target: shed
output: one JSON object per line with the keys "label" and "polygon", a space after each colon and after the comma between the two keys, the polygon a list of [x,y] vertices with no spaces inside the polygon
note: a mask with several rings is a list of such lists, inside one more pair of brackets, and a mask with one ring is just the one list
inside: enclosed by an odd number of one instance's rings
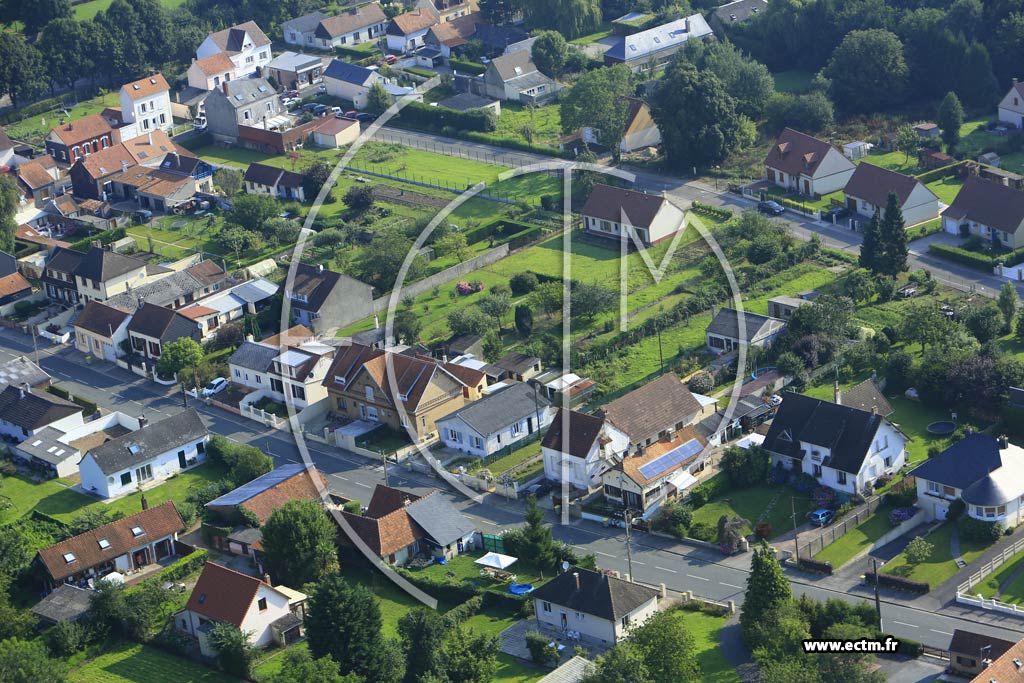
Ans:
{"label": "shed", "polygon": [[314,144],[320,147],[329,148],[339,148],[354,143],[359,135],[361,129],[357,120],[334,117],[315,129],[312,135]]}

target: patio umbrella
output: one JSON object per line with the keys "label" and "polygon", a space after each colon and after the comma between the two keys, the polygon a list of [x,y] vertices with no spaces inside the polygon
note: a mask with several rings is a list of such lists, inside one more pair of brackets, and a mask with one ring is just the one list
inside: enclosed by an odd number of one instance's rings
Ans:
{"label": "patio umbrella", "polygon": [[105,575],[98,580],[101,581],[105,581],[109,582],[113,584],[125,584],[125,579],[123,575],[117,572],[112,572]]}
{"label": "patio umbrella", "polygon": [[516,562],[518,558],[493,552],[490,552],[475,561],[475,563],[493,569],[504,570]]}

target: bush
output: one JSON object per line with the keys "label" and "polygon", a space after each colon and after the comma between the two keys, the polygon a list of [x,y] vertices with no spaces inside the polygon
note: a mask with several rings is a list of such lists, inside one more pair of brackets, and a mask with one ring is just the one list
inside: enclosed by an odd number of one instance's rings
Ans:
{"label": "bush", "polygon": [[800,558],[798,562],[798,567],[803,570],[827,575],[831,575],[833,572],[833,567],[831,563],[826,561],[819,561],[809,558]]}
{"label": "bush", "polygon": [[357,500],[350,500],[343,505],[343,510],[351,514],[358,515],[362,515],[362,508],[361,503]]}
{"label": "bush", "polygon": [[959,498],[950,503],[947,514],[947,520],[956,520],[960,518],[966,510],[966,504]]}
{"label": "bush", "polygon": [[916,511],[914,508],[904,507],[898,507],[892,510],[891,510],[888,516],[888,520],[891,526],[895,527],[912,518]]}
{"label": "bush", "polygon": [[992,271],[994,264],[994,259],[990,256],[973,252],[961,248],[935,243],[929,244],[929,252],[938,256],[975,268],[988,272]]}
{"label": "bush", "polygon": [[496,123],[492,113],[482,110],[472,110],[464,112],[442,107],[436,107],[418,102],[411,102],[402,109],[399,118],[403,123],[440,130],[447,127],[451,127],[464,131],[472,131],[484,133],[495,131]]}
{"label": "bush", "polygon": [[733,212],[727,209],[713,206],[694,201],[691,205],[691,210],[699,214],[704,215],[721,220],[730,220],[733,216]]}
{"label": "bush", "polygon": [[453,71],[460,72],[468,72],[472,75],[480,75],[484,73],[487,67],[482,63],[452,58],[449,60],[449,64]]}
{"label": "bush", "polygon": [[[883,573],[879,573],[878,578],[879,585],[888,587],[908,592],[923,594],[930,591],[930,585],[925,582],[919,582],[895,575]],[[869,571],[865,573],[865,578],[868,584],[873,584],[875,577],[874,572]]]}
{"label": "bush", "polygon": [[691,392],[702,394],[707,394],[714,388],[714,378],[709,371],[700,371],[692,376],[689,380],[687,384]]}
{"label": "bush", "polygon": [[559,655],[558,651],[551,643],[551,638],[543,635],[535,631],[528,631],[525,636],[526,645],[532,660],[536,663],[542,666],[554,666],[559,660]]}
{"label": "bush", "polygon": [[710,543],[715,543],[717,540],[717,530],[709,525],[700,522],[696,522],[690,527],[688,533],[688,537],[693,539]]}
{"label": "bush", "polygon": [[916,489],[908,487],[906,489],[898,491],[891,491],[885,495],[885,502],[894,508],[910,507],[917,501]]}
{"label": "bush", "polygon": [[974,541],[984,543],[991,543],[999,539],[1003,532],[1004,528],[1002,524],[998,522],[990,522],[976,519],[969,517],[963,517],[959,522],[959,526],[961,537],[965,540]]}
{"label": "bush", "polygon": [[535,290],[539,283],[537,276],[531,272],[527,271],[515,274],[510,280],[509,285],[512,293],[517,296],[521,296],[529,293]]}
{"label": "bush", "polygon": [[449,628],[453,628],[468,619],[477,614],[483,606],[483,596],[474,596],[446,612],[443,617]]}
{"label": "bush", "polygon": [[70,656],[84,649],[89,639],[89,631],[83,624],[60,621],[45,633],[45,639],[47,647],[53,656],[62,658]]}
{"label": "bush", "polygon": [[766,522],[758,522],[755,526],[754,532],[756,537],[759,539],[767,539],[771,537],[772,527],[770,523]]}
{"label": "bush", "polygon": [[160,579],[165,582],[169,581],[171,582],[176,581],[192,573],[205,564],[208,558],[208,551],[205,549],[196,549],[194,552],[176,561],[160,572]]}

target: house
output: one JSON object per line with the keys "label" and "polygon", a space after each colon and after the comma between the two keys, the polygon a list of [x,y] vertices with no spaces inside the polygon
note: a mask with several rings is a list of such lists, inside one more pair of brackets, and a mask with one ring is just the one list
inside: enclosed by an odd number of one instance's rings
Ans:
{"label": "house", "polygon": [[47,297],[56,302],[71,305],[78,304],[79,296],[75,278],[75,272],[86,254],[62,247],[56,247],[45,265],[41,278]]}
{"label": "house", "polygon": [[734,351],[741,345],[763,348],[770,346],[786,327],[786,321],[745,311],[743,315],[743,331],[740,330],[740,312],[731,308],[722,308],[717,314],[713,313],[713,318],[706,329],[706,348],[717,354]]}
{"label": "house", "polygon": [[325,148],[339,148],[347,146],[353,143],[358,139],[360,132],[360,126],[358,121],[333,117],[320,126],[312,133],[313,143],[317,146]]}
{"label": "house", "polygon": [[491,111],[498,117],[501,113],[501,105],[500,100],[492,99],[467,92],[462,92],[441,100],[436,104],[440,107],[462,112],[481,110]]}
{"label": "house", "polygon": [[320,12],[315,12],[282,24],[282,30],[286,44],[298,46],[312,46],[322,49],[332,49],[342,46],[354,46],[369,41],[377,40],[384,34],[388,22],[387,17],[379,3],[372,2],[361,6],[348,9],[334,16],[328,16]]}
{"label": "house", "polygon": [[554,414],[550,401],[532,384],[518,382],[470,403],[437,420],[436,425],[441,439],[446,447],[477,457],[486,457],[525,439],[548,426]]}
{"label": "house", "polygon": [[[627,109],[626,114],[626,122],[622,139],[619,144],[619,151],[627,154],[640,150],[660,145],[662,140],[660,131],[654,121],[649,107],[642,99],[633,97],[624,98]],[[598,143],[599,131],[590,127],[584,127],[581,131],[581,137],[588,144]]]}
{"label": "house", "polygon": [[556,405],[571,408],[586,403],[597,389],[597,384],[592,379],[580,376],[571,372],[566,372],[562,369],[553,369],[535,378],[535,382],[542,385],[544,394]]}
{"label": "house", "polygon": [[262,77],[253,79],[234,80],[222,84],[220,89],[212,91],[205,101],[205,109],[207,120],[207,129],[218,141],[236,142],[243,126],[261,128],[267,125],[269,121],[282,114],[280,102],[274,89]]}
{"label": "house", "polygon": [[580,636],[580,640],[597,642],[608,647],[626,638],[631,627],[640,625],[658,611],[660,593],[654,589],[600,572],[576,567],[571,567],[531,593],[538,627],[543,630]]}
{"label": "house", "polygon": [[7,275],[0,276],[0,310],[8,310],[10,305],[28,296],[32,293],[32,285],[21,273],[15,272]]}
{"label": "house", "polygon": [[941,136],[941,128],[935,122],[923,122],[912,127],[914,131],[922,141],[928,141],[935,140]]}
{"label": "house", "polygon": [[178,312],[167,308],[146,302],[134,314],[127,328],[132,351],[155,362],[160,357],[164,345],[186,337],[201,341],[202,335],[200,328],[194,321]]}
{"label": "house", "polygon": [[493,372],[497,380],[509,379],[519,382],[525,382],[540,374],[541,370],[541,360],[534,356],[517,352],[510,352],[498,360],[491,364],[487,370],[489,374]]}
{"label": "house", "polygon": [[82,407],[76,404],[45,391],[33,391],[26,383],[19,386],[7,385],[0,393],[0,434],[17,442],[33,436],[48,427],[66,431],[83,424]]}
{"label": "house", "polygon": [[[983,673],[993,662],[1001,657],[1015,646],[1015,642],[960,629],[955,629],[948,649],[949,655],[950,667],[955,674],[962,676],[973,676]],[[991,680],[999,681],[1004,680],[993,676]],[[1007,677],[1007,681],[1013,680]]]}
{"label": "house", "polygon": [[77,623],[89,614],[93,592],[70,584],[62,583],[31,608],[30,612],[42,622],[49,625],[55,625],[62,622],[69,623]]}
{"label": "house", "polygon": [[304,202],[305,198],[303,176],[298,173],[260,163],[254,162],[247,168],[243,178],[245,185],[245,189],[248,194],[263,194],[284,200]]}
{"label": "house", "polygon": [[155,130],[161,130],[166,133],[172,133],[174,125],[171,112],[170,89],[163,75],[158,73],[123,85],[119,91],[120,109],[115,111],[119,116],[118,125],[113,126],[117,129],[122,142],[134,139]]}
{"label": "house", "polygon": [[153,278],[146,284],[135,286],[108,298],[104,303],[108,306],[131,313],[135,312],[143,303],[149,303],[175,310],[180,310],[196,301],[220,291],[230,283],[231,277],[218,263],[207,259],[179,271]]}
{"label": "house", "polygon": [[482,79],[482,92],[475,92],[494,99],[515,101],[525,104],[540,104],[554,96],[559,88],[553,80],[539,71],[532,59],[530,51],[524,50],[493,59],[488,65]]}
{"label": "house", "polygon": [[879,387],[874,378],[870,378],[844,391],[840,391],[836,382],[834,403],[849,406],[862,410],[875,413],[884,417],[889,417],[894,411],[892,406]]}
{"label": "house", "polygon": [[768,317],[783,320],[787,320],[792,317],[796,310],[811,303],[811,300],[789,296],[782,295],[768,299]]}
{"label": "house", "polygon": [[17,177],[19,185],[27,198],[32,198],[35,208],[44,208],[46,201],[65,193],[70,185],[70,179],[66,171],[59,166],[54,158],[45,154],[37,158],[25,162],[17,167]]}
{"label": "house", "polygon": [[924,510],[928,519],[943,520],[948,513],[950,502],[959,499],[963,501],[968,516],[979,520],[998,522],[1009,528],[1018,526],[1024,519],[1024,505],[1020,502],[1024,492],[1024,449],[1009,442],[1005,436],[996,437],[974,432],[910,471],[917,480],[918,507]]}
{"label": "house", "polygon": [[285,290],[285,297],[289,300],[295,324],[307,326],[320,335],[344,325],[374,314],[372,287],[342,274],[324,269],[322,265],[305,264],[300,262],[295,267],[295,273],[291,281],[291,288]]}
{"label": "house", "polygon": [[767,0],[733,0],[717,7],[711,13],[709,19],[710,26],[717,32],[726,32],[731,27],[751,20],[767,9],[768,4]]}
{"label": "house", "polygon": [[227,54],[222,52],[218,52],[202,59],[194,59],[187,70],[187,79],[189,87],[202,91],[212,91],[220,88],[223,83],[233,79],[235,71],[235,64]]}
{"label": "house", "polygon": [[219,53],[227,55],[235,65],[231,80],[249,78],[255,76],[271,61],[271,42],[255,22],[248,21],[220,31],[209,34],[196,50],[196,59],[201,60]]}
{"label": "house", "polygon": [[180,309],[181,314],[196,322],[204,339],[210,339],[216,336],[220,328],[225,324],[241,319],[247,315],[255,315],[269,306],[272,298],[278,292],[278,286],[261,278],[238,284]]}
{"label": "house", "polygon": [[104,304],[92,299],[86,303],[85,307],[74,320],[75,338],[75,348],[82,352],[97,358],[112,362],[118,357],[121,345],[128,338],[127,327],[131,317],[130,313]]}
{"label": "house", "polygon": [[420,8],[395,16],[388,25],[385,31],[388,51],[407,54],[424,45],[425,37],[429,29],[439,22],[437,15],[426,9]]}
{"label": "house", "polygon": [[939,198],[927,187],[915,178],[865,162],[859,164],[844,188],[847,207],[850,211],[870,219],[877,211],[884,220],[889,193],[895,193],[900,207],[905,225],[912,226],[937,218],[939,214]]}
{"label": "house", "polygon": [[677,232],[685,228],[685,215],[682,209],[663,196],[607,185],[595,184],[588,199],[580,211],[584,231],[588,234],[619,241],[625,237],[629,240],[634,239],[644,246],[649,246],[675,236]]}
{"label": "house", "polygon": [[961,236],[978,235],[1011,250],[1024,246],[1024,231],[1019,230],[1024,222],[1024,192],[973,176],[968,176],[951,205],[942,212],[943,229],[947,233]]}
{"label": "house", "polygon": [[69,174],[74,195],[80,198],[102,199],[113,198],[113,185],[111,180],[113,176],[136,165],[136,161],[125,145],[118,143],[113,146],[79,159],[70,167]]}
{"label": "house", "polygon": [[104,498],[115,498],[140,490],[143,485],[150,486],[197,465],[206,460],[206,445],[209,439],[209,433],[202,419],[194,408],[188,408],[160,421],[150,424],[143,418],[139,419],[139,429],[91,448],[85,453],[79,466],[83,489]]}
{"label": "house", "polygon": [[148,263],[143,259],[94,246],[83,257],[74,272],[76,284],[82,301],[98,300],[102,303],[119,294],[126,293],[134,287],[162,279],[173,272],[168,268]]}
{"label": "house", "polygon": [[201,159],[190,154],[182,154],[179,147],[178,150],[167,155],[160,164],[159,168],[162,172],[189,178],[194,182],[195,191],[210,193],[214,192],[213,179],[214,167]]}
{"label": "house", "polygon": [[621,459],[629,447],[629,437],[602,418],[559,407],[544,436],[541,449],[544,465],[545,478],[555,482],[565,481],[575,488],[588,492],[602,485],[601,474]]}
{"label": "house", "polygon": [[[340,416],[388,425],[391,429],[405,433],[408,429],[419,441],[432,436],[435,431],[435,422],[465,404],[466,385],[449,371],[434,361],[353,344],[339,348],[324,381],[330,397],[330,410]],[[393,393],[392,379],[397,386],[397,396]],[[398,410],[398,403],[403,407],[402,414]],[[393,368],[393,373],[387,369],[390,364]]]}
{"label": "house", "polygon": [[818,196],[828,194],[844,188],[855,170],[855,164],[829,143],[786,127],[771,148],[765,160],[766,174],[768,181],[782,188],[809,196]]}
{"label": "house", "polygon": [[483,357],[483,350],[482,337],[479,335],[467,334],[466,335],[454,336],[444,343],[441,348],[441,355],[451,359],[469,354],[479,357]]}
{"label": "house", "polygon": [[334,59],[324,71],[324,84],[329,95],[351,101],[357,109],[364,110],[368,102],[368,95],[371,87],[376,84],[381,84],[391,97],[400,97],[413,92],[413,88],[402,87],[394,85],[391,79],[385,77],[375,68],[369,68]]}
{"label": "house", "polygon": [[267,64],[265,72],[276,81],[279,86],[284,89],[302,89],[320,83],[322,79],[322,61],[320,57],[302,54],[286,50]]}
{"label": "house", "polygon": [[112,572],[127,573],[176,555],[177,535],[186,529],[172,500],[154,507],[140,511],[50,546],[39,551],[36,557],[37,564],[45,571],[49,585],[54,586],[62,583],[83,584],[89,580],[100,578]]}
{"label": "house", "polygon": [[452,22],[479,11],[478,2],[474,0],[417,0],[413,9],[424,9],[432,13],[440,23]]}
{"label": "house", "polygon": [[998,683],[1014,681],[1015,678],[1019,678],[1022,666],[1021,662],[1024,662],[1024,640],[1017,642],[1014,646],[993,661],[976,676],[970,680],[970,683],[990,683],[994,680]]}
{"label": "house", "polygon": [[824,486],[852,494],[870,491],[877,477],[900,471],[905,461],[905,448],[909,439],[884,417],[878,414],[789,392],[779,407],[762,445],[771,453],[773,464],[779,467],[787,466],[792,471],[809,473]]}
{"label": "house", "polygon": [[669,372],[602,407],[596,414],[628,436],[631,451],[650,445],[694,422],[700,418],[703,410],[701,406],[675,373]]}
{"label": "house", "polygon": [[36,364],[24,356],[18,356],[0,365],[0,390],[9,386],[21,387],[27,384],[30,389],[42,391],[50,387],[51,377]]}
{"label": "house", "polygon": [[478,11],[473,13],[447,22],[435,24],[428,31],[424,38],[424,44],[426,48],[433,49],[443,61],[447,61],[454,55],[459,55],[468,44],[476,30],[477,24],[485,21]]}
{"label": "house", "polygon": [[713,447],[721,446],[731,440],[739,437],[745,433],[750,433],[760,428],[765,422],[773,417],[775,409],[760,396],[748,395],[736,400],[730,420],[724,422],[722,413],[716,412],[703,419],[696,425],[697,433]]}
{"label": "house", "polygon": [[643,519],[649,519],[663,504],[684,498],[689,489],[698,483],[698,477],[705,467],[702,457],[707,443],[700,435],[695,426],[690,426],[622,458],[619,462],[601,473],[604,498],[639,513]]}
{"label": "house", "polygon": [[1011,125],[1015,128],[1024,128],[1024,85],[1019,82],[1017,78],[1013,78],[1011,88],[997,105],[998,116],[998,120],[1002,123]]}
{"label": "house", "polygon": [[343,543],[355,545],[357,540],[366,546],[372,554],[393,565],[403,565],[411,558],[422,553],[436,558],[449,559],[472,549],[477,531],[474,525],[446,498],[438,491],[433,491],[422,497],[397,489],[377,484],[364,514],[360,515],[342,511],[342,516],[355,534],[355,539],[345,537]]}
{"label": "house", "polygon": [[109,147],[120,142],[120,137],[99,114],[92,114],[80,119],[66,122],[52,128],[44,141],[46,153],[61,164],[70,165],[79,159]]}
{"label": "house", "polygon": [[245,634],[250,645],[263,648],[274,643],[283,647],[292,644],[301,638],[304,620],[306,596],[298,591],[271,586],[269,579],[262,580],[209,561],[205,565],[184,609],[174,615],[173,620],[177,631],[198,641],[200,653],[208,657],[216,656],[217,650],[210,640],[210,632],[216,624],[230,624]]}
{"label": "house", "polygon": [[73,477],[78,475],[82,453],[95,446],[133,431],[139,428],[139,419],[130,417],[119,411],[96,417],[88,422],[63,429],[51,425],[18,443],[11,452],[26,462],[35,471],[49,477]]}
{"label": "house", "polygon": [[605,65],[626,64],[635,74],[658,70],[668,63],[675,54],[691,39],[708,40],[714,37],[712,29],[701,14],[693,15],[623,37],[603,54]]}
{"label": "house", "polygon": [[293,403],[297,411],[326,399],[328,394],[324,382],[336,348],[313,341],[283,349],[260,342],[246,341],[231,356],[228,361],[231,382],[265,394],[278,401]]}

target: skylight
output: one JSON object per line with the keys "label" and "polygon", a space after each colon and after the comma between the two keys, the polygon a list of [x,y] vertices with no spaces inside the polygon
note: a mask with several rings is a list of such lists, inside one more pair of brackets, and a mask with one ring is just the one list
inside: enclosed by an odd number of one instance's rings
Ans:
{"label": "skylight", "polygon": [[136,443],[129,443],[128,448],[129,452],[133,455],[137,455],[140,451],[140,446]]}
{"label": "skylight", "polygon": [[109,548],[111,544],[110,543],[108,539],[104,538],[103,538],[98,541],[99,548],[104,549],[104,550]]}
{"label": "skylight", "polygon": [[72,552],[68,552],[63,554],[63,558],[65,562],[69,564],[75,562],[77,558]]}
{"label": "skylight", "polygon": [[140,526],[136,526],[131,528],[132,535],[135,537],[138,537],[144,534],[143,530]]}

